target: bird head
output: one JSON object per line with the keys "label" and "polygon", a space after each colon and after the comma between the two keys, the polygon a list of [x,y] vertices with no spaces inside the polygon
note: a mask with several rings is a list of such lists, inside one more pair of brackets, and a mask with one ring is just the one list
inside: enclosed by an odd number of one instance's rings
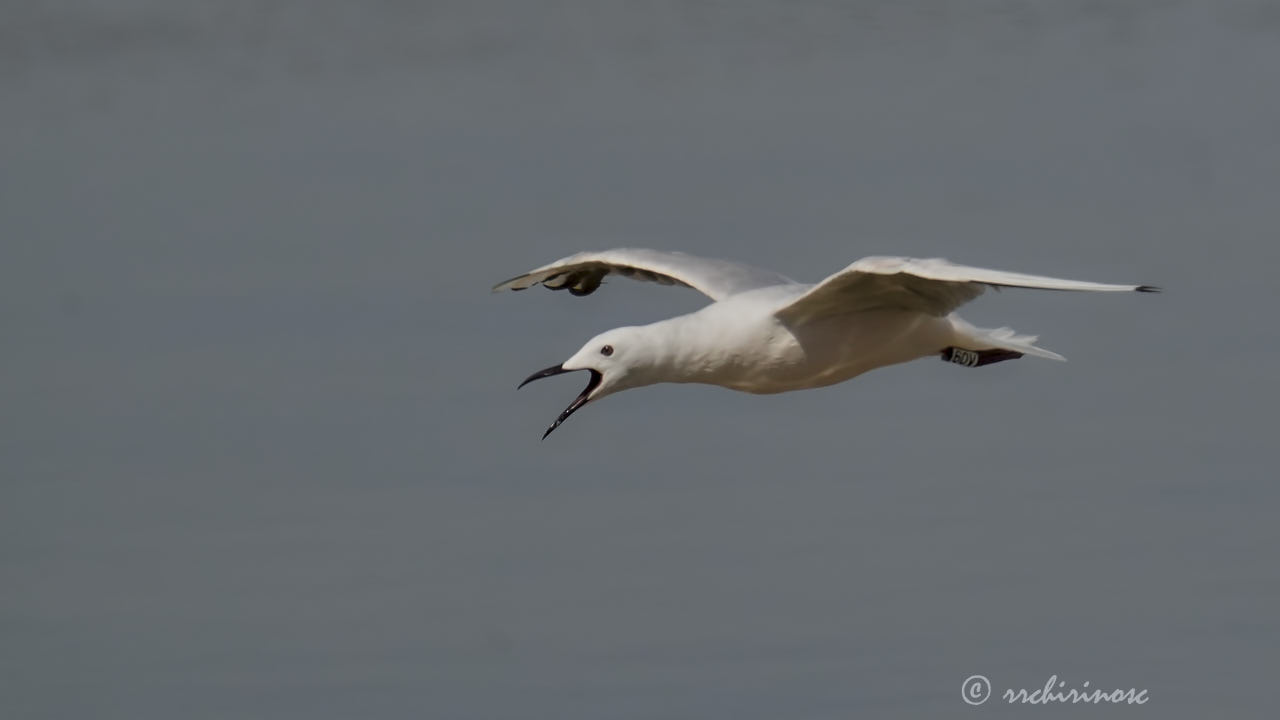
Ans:
{"label": "bird head", "polygon": [[622,390],[646,384],[644,369],[652,364],[650,349],[644,341],[642,327],[624,327],[607,331],[591,339],[578,351],[563,363],[538,371],[527,378],[517,387],[521,387],[535,380],[578,370],[587,370],[590,374],[587,386],[559,416],[543,435],[544,439],[571,415],[587,403]]}

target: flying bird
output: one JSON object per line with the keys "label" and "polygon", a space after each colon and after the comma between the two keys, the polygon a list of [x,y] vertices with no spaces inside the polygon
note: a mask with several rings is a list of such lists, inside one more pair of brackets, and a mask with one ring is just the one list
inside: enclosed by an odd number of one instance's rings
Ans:
{"label": "flying bird", "polygon": [[1155,286],[1086,282],[964,266],[940,258],[866,257],[815,284],[800,283],[780,274],[729,261],[697,257],[678,252],[626,248],[574,254],[497,284],[492,290],[522,290],[538,284],[580,296],[594,292],[608,275],[694,288],[714,302],[694,312],[645,325],[614,328],[595,336],[566,361],[532,374],[520,384],[580,369],[590,373],[587,385],[543,434],[544,439],[582,406],[622,390],[664,382],[712,384],[750,393],[776,393],[837,384],[876,368],[933,355],[966,367],[977,367],[1030,355],[1062,361],[1065,357],[1035,345],[1038,336],[1018,335],[1011,328],[984,329],[971,325],[952,312],[991,286],[1070,291],[1121,292],[1159,292]]}

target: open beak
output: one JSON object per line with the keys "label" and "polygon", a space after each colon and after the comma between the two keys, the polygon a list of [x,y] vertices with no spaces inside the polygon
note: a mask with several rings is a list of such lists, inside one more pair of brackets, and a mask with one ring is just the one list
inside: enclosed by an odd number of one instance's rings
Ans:
{"label": "open beak", "polygon": [[[555,421],[546,431],[542,437],[544,439],[571,415],[589,401],[591,393],[599,386],[603,379],[603,374],[594,369],[586,368],[590,373],[590,378],[586,387],[558,417]],[[562,365],[556,365],[537,372],[528,377],[519,385],[518,389],[535,380],[573,371],[565,369]]]}

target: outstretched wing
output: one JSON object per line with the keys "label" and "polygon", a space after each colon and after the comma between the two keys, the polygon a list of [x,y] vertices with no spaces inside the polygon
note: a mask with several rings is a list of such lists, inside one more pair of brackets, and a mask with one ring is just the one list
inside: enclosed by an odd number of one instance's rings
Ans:
{"label": "outstretched wing", "polygon": [[1141,292],[1158,292],[1159,288],[1143,285],[1109,284],[1062,279],[957,265],[941,258],[923,259],[896,257],[868,257],[857,261],[838,273],[827,278],[775,313],[778,317],[790,320],[836,313],[883,309],[911,310],[941,317],[980,295],[988,287],[1015,287],[1064,291]]}
{"label": "outstretched wing", "polygon": [[693,288],[717,301],[747,290],[795,282],[780,274],[728,261],[697,257],[678,252],[669,252],[644,249],[621,248],[603,251],[582,252],[543,266],[496,285],[493,290],[520,290],[539,284],[554,290],[568,289],[572,295],[586,295],[595,291],[606,275],[615,274],[666,285],[680,285]]}

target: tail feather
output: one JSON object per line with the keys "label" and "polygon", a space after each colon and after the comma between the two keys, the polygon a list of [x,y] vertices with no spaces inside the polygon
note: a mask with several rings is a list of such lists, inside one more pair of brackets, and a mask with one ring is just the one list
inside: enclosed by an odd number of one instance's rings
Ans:
{"label": "tail feather", "polygon": [[952,324],[955,337],[954,344],[959,347],[975,351],[998,348],[1058,361],[1066,361],[1065,356],[1034,345],[1039,337],[1034,335],[1019,335],[1013,329],[1006,327],[991,329],[975,327],[952,313],[948,318]]}

